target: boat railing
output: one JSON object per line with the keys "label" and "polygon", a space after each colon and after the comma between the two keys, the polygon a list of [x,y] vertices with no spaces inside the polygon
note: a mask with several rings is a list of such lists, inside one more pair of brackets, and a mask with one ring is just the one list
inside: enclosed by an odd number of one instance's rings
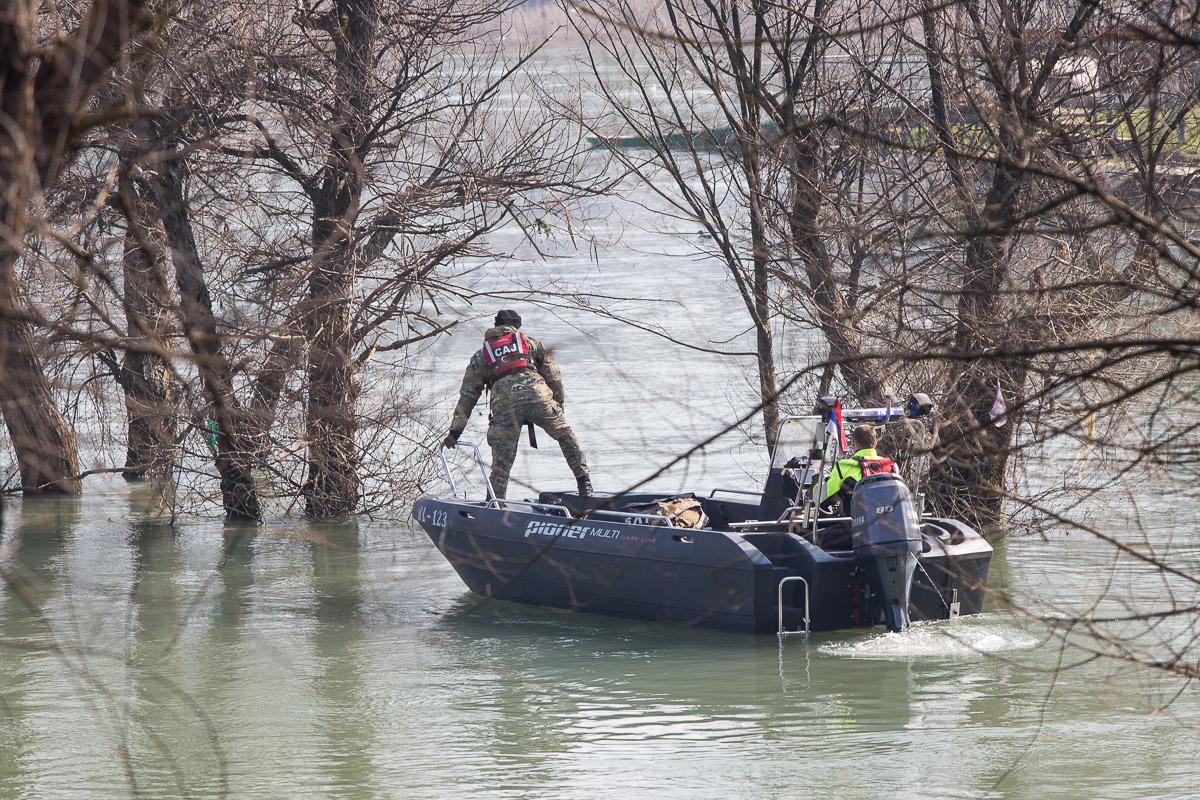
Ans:
{"label": "boat railing", "polygon": [[[793,506],[786,509],[776,520],[757,520],[729,523],[729,528],[734,531],[751,531],[757,528],[787,525],[789,531],[796,532],[793,527],[796,514],[805,512],[805,506]],[[814,519],[811,531],[811,540],[814,545],[821,546],[819,535],[819,523],[851,523],[851,517],[820,517]],[[803,529],[808,530],[808,525],[802,525]]]}
{"label": "boat railing", "polygon": [[728,527],[732,530],[737,531],[744,530],[748,530],[760,527],[771,526],[773,527],[782,524],[779,520],[749,520],[745,521],[728,523]]}
{"label": "boat railing", "polygon": [[728,524],[730,528],[736,530],[753,527],[783,525],[792,522],[797,512],[804,512],[805,506],[790,506],[781,513],[779,517],[773,520],[752,520],[741,522],[733,522]]}
{"label": "boat railing", "polygon": [[487,503],[487,507],[494,508],[503,509],[508,506],[513,505],[528,507],[533,510],[551,510],[562,513],[560,514],[569,519],[573,518],[571,511],[564,505],[537,502],[525,500],[514,500],[494,498]]}
{"label": "boat railing", "polygon": [[756,491],[739,489],[725,488],[715,488],[710,491],[709,498],[714,498],[716,494],[720,492],[733,494],[737,494],[757,497],[761,497],[762,493],[761,491]]}
{"label": "boat railing", "polygon": [[[487,502],[489,506],[497,500],[479,446],[472,441],[460,439],[458,444],[470,447],[475,461],[480,470],[487,493]],[[439,448],[440,463],[447,481],[450,487],[452,496],[457,497],[457,486],[446,458],[446,448]]]}

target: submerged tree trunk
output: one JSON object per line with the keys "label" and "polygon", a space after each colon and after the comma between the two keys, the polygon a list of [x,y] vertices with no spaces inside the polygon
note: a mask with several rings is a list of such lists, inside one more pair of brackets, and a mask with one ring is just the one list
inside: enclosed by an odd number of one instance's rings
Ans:
{"label": "submerged tree trunk", "polygon": [[75,434],[70,424],[59,409],[37,353],[32,326],[24,317],[29,313],[26,301],[16,284],[15,273],[16,252],[5,244],[0,244],[0,409],[18,460],[22,491],[28,493],[78,494],[80,490],[79,467]]}
{"label": "submerged tree trunk", "polygon": [[122,476],[128,481],[167,478],[170,474],[178,453],[178,434],[177,427],[179,395],[174,373],[165,359],[150,350],[164,347],[174,329],[166,279],[163,235],[158,219],[130,180],[121,183],[120,201],[126,221],[123,261],[123,301],[130,343],[120,368],[120,382],[124,390],[127,415],[127,456]]}
{"label": "submerged tree trunk", "polygon": [[[75,494],[80,491],[78,456],[74,431],[58,407],[37,352],[27,301],[19,285],[17,265],[28,221],[28,205],[32,199],[31,175],[36,173],[35,154],[27,141],[16,135],[10,124],[0,126],[0,408],[17,458],[23,491]],[[0,114],[28,112],[28,108],[8,108],[18,100],[12,87],[8,90]]]}
{"label": "submerged tree trunk", "polygon": [[23,162],[18,153],[22,147],[1,133],[0,159],[8,166],[0,167],[7,191],[0,192],[0,409],[18,460],[22,491],[29,493],[41,492],[75,494],[80,491],[79,468],[75,433],[58,407],[37,352],[27,301],[18,284],[16,264],[27,221],[26,204],[30,201],[27,179],[12,174],[32,165]]}
{"label": "submerged tree trunk", "polygon": [[[62,49],[50,49],[49,55],[60,57],[45,64],[34,59],[33,11],[10,6],[0,18],[0,117],[5,121],[0,127],[0,409],[18,460],[22,489],[27,492],[79,493],[80,486],[75,434],[57,406],[38,355],[27,303],[16,272],[28,224],[28,205],[33,201],[36,186],[50,182],[66,144],[66,133],[71,123],[58,118],[73,98],[69,96],[41,98],[38,89],[38,74],[50,85],[63,80],[71,37],[64,37]],[[94,9],[87,22],[102,16]],[[46,127],[51,140],[44,141],[41,134]],[[46,109],[38,102],[44,99],[49,103]]]}
{"label": "submerged tree trunk", "polygon": [[308,399],[307,403],[308,475],[303,488],[307,515],[318,518],[338,517],[354,512],[359,496],[358,456],[356,442],[358,388],[352,351],[354,340],[351,325],[351,294],[356,278],[353,232],[366,176],[363,162],[370,110],[370,82],[379,18],[375,0],[338,0],[336,22],[331,32],[335,50],[335,79],[338,99],[331,122],[329,148],[314,196],[312,239],[313,258],[306,319]]}
{"label": "submerged tree trunk", "polygon": [[[155,165],[157,173],[151,182],[159,213],[170,247],[180,299],[180,315],[185,335],[194,354],[199,375],[218,427],[215,462],[220,478],[223,505],[230,518],[258,520],[262,518],[259,498],[252,470],[253,452],[247,437],[248,426],[233,391],[232,370],[223,350],[202,263],[191,226],[183,193],[182,172],[185,165],[180,159],[170,159]],[[171,146],[160,143],[160,147],[166,152]]]}
{"label": "submerged tree trunk", "polygon": [[74,494],[80,491],[78,459],[74,431],[56,404],[37,353],[27,302],[17,280],[16,267],[28,224],[28,207],[37,193],[55,185],[63,158],[87,125],[82,121],[87,104],[130,43],[152,22],[143,12],[144,0],[92,3],[79,19],[76,30],[51,37],[43,47],[38,38],[42,18],[35,4],[8,3],[0,17],[0,136],[0,408],[16,452],[24,491]]}
{"label": "submerged tree trunk", "polygon": [[[306,428],[308,443],[308,476],[303,488],[307,515],[318,518],[336,517],[351,513],[357,505],[359,485],[357,472],[356,425],[357,384],[351,349],[353,345],[350,321],[350,293],[354,272],[351,254],[335,247],[329,249],[314,268],[309,285],[309,309],[306,332],[308,341],[307,375],[308,389]],[[328,230],[320,230],[315,236],[331,235]],[[329,227],[318,223],[318,230]]]}

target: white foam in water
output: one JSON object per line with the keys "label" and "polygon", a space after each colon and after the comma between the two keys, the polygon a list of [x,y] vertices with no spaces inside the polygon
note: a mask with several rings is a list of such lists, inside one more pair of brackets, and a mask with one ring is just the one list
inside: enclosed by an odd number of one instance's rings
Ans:
{"label": "white foam in water", "polygon": [[897,658],[960,657],[1028,649],[1038,645],[1038,640],[1028,633],[1011,626],[990,622],[980,625],[957,621],[916,623],[904,633],[887,632],[856,641],[829,643],[818,648],[823,653],[845,657],[890,659]]}

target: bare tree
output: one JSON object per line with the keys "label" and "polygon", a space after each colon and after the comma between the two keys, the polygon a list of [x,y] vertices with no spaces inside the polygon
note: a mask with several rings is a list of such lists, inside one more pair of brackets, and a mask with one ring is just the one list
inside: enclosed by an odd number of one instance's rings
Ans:
{"label": "bare tree", "polygon": [[[171,46],[147,52],[120,74],[109,95],[131,99],[132,118],[121,117],[85,140],[85,156],[72,164],[72,184],[56,196],[59,252],[40,261],[53,292],[69,294],[73,304],[43,321],[57,361],[73,371],[97,358],[104,374],[74,379],[76,387],[114,379],[125,391],[129,477],[172,474],[201,487],[209,478],[207,436],[228,515],[258,519],[270,497],[292,504],[300,495],[312,516],[337,516],[411,497],[413,466],[427,454],[408,444],[422,429],[415,377],[407,375],[408,349],[452,329],[456,320],[439,319],[438,297],[470,294],[469,277],[496,255],[484,242],[485,234],[512,220],[534,240],[570,213],[572,199],[596,191],[592,178],[575,166],[583,138],[512,88],[535,49],[510,55],[499,48],[501,8],[465,2],[437,11],[388,2],[310,5],[248,26],[243,5],[181,4],[163,32]],[[99,197],[94,209],[79,207],[82,194]],[[111,245],[111,230],[121,231],[120,247]]]}
{"label": "bare tree", "polygon": [[[768,241],[768,201],[763,191],[768,172],[762,154],[763,112],[754,95],[754,82],[762,79],[762,53],[749,60],[739,57],[740,49],[726,50],[727,39],[741,35],[730,30],[722,42],[720,32],[733,22],[728,15],[668,2],[663,13],[648,20],[634,4],[623,2],[601,9],[584,8],[570,17],[583,42],[605,114],[578,119],[594,136],[609,141],[612,154],[624,169],[665,200],[682,218],[699,224],[707,241],[703,249],[723,261],[738,291],[754,333],[758,392],[764,400],[762,415],[766,440],[773,444],[779,423],[773,294],[771,286],[772,258]],[[606,135],[613,125],[620,125],[621,140]]]}
{"label": "bare tree", "polygon": [[[421,315],[421,301],[438,269],[460,257],[485,254],[476,241],[503,221],[562,203],[587,188],[569,170],[580,144],[534,108],[511,113],[509,119],[484,117],[526,56],[507,66],[499,60],[491,26],[508,7],[466,1],[431,7],[369,2],[346,2],[306,7],[294,18],[295,29],[270,32],[271,43],[255,67],[254,97],[249,100],[240,134],[221,146],[221,153],[251,165],[257,180],[289,183],[308,220],[307,248],[297,249],[290,220],[288,237],[273,263],[255,272],[304,293],[302,304],[280,303],[264,367],[253,385],[255,417],[270,421],[299,355],[305,358],[304,380],[306,472],[302,491],[309,516],[338,517],[361,506],[359,424],[360,371],[374,355],[395,352],[446,327]],[[393,339],[396,326],[412,326],[412,332]],[[303,96],[293,87],[306,82]]]}
{"label": "bare tree", "polygon": [[166,245],[153,203],[124,170],[118,197],[126,228],[123,242],[122,273],[123,301],[129,341],[121,364],[111,350],[104,352],[114,376],[124,391],[127,414],[127,454],[123,476],[130,480],[146,478],[161,479],[169,477],[178,457],[178,437],[179,389],[173,368],[159,351],[170,340],[177,329],[172,312],[174,302],[166,279]]}
{"label": "bare tree", "polygon": [[[28,491],[79,492],[78,463],[74,432],[59,410],[38,355],[32,327],[36,320],[23,295],[16,268],[28,227],[30,205],[57,180],[64,158],[70,154],[80,133],[97,123],[99,118],[88,105],[112,68],[152,24],[142,2],[109,0],[90,4],[76,21],[60,20],[42,11],[37,3],[11,2],[0,15],[0,155],[0,361],[0,408],[20,463],[22,486]],[[70,33],[58,36],[59,22],[74,23]]]}

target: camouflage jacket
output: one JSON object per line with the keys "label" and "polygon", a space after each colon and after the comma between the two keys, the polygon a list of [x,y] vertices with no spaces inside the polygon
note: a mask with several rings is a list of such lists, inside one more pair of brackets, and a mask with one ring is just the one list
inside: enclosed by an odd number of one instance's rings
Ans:
{"label": "camouflage jacket", "polygon": [[[490,384],[494,393],[503,393],[521,384],[531,381],[545,382],[559,406],[565,404],[565,392],[560,371],[551,353],[536,338],[525,334],[530,350],[529,355],[537,371],[524,370],[504,376],[492,384],[491,371],[486,362],[482,347],[473,355],[466,369],[460,389],[459,399],[450,427],[456,430],[464,429],[477,402],[484,389]],[[488,339],[516,329],[507,325],[488,329],[483,338]]]}

